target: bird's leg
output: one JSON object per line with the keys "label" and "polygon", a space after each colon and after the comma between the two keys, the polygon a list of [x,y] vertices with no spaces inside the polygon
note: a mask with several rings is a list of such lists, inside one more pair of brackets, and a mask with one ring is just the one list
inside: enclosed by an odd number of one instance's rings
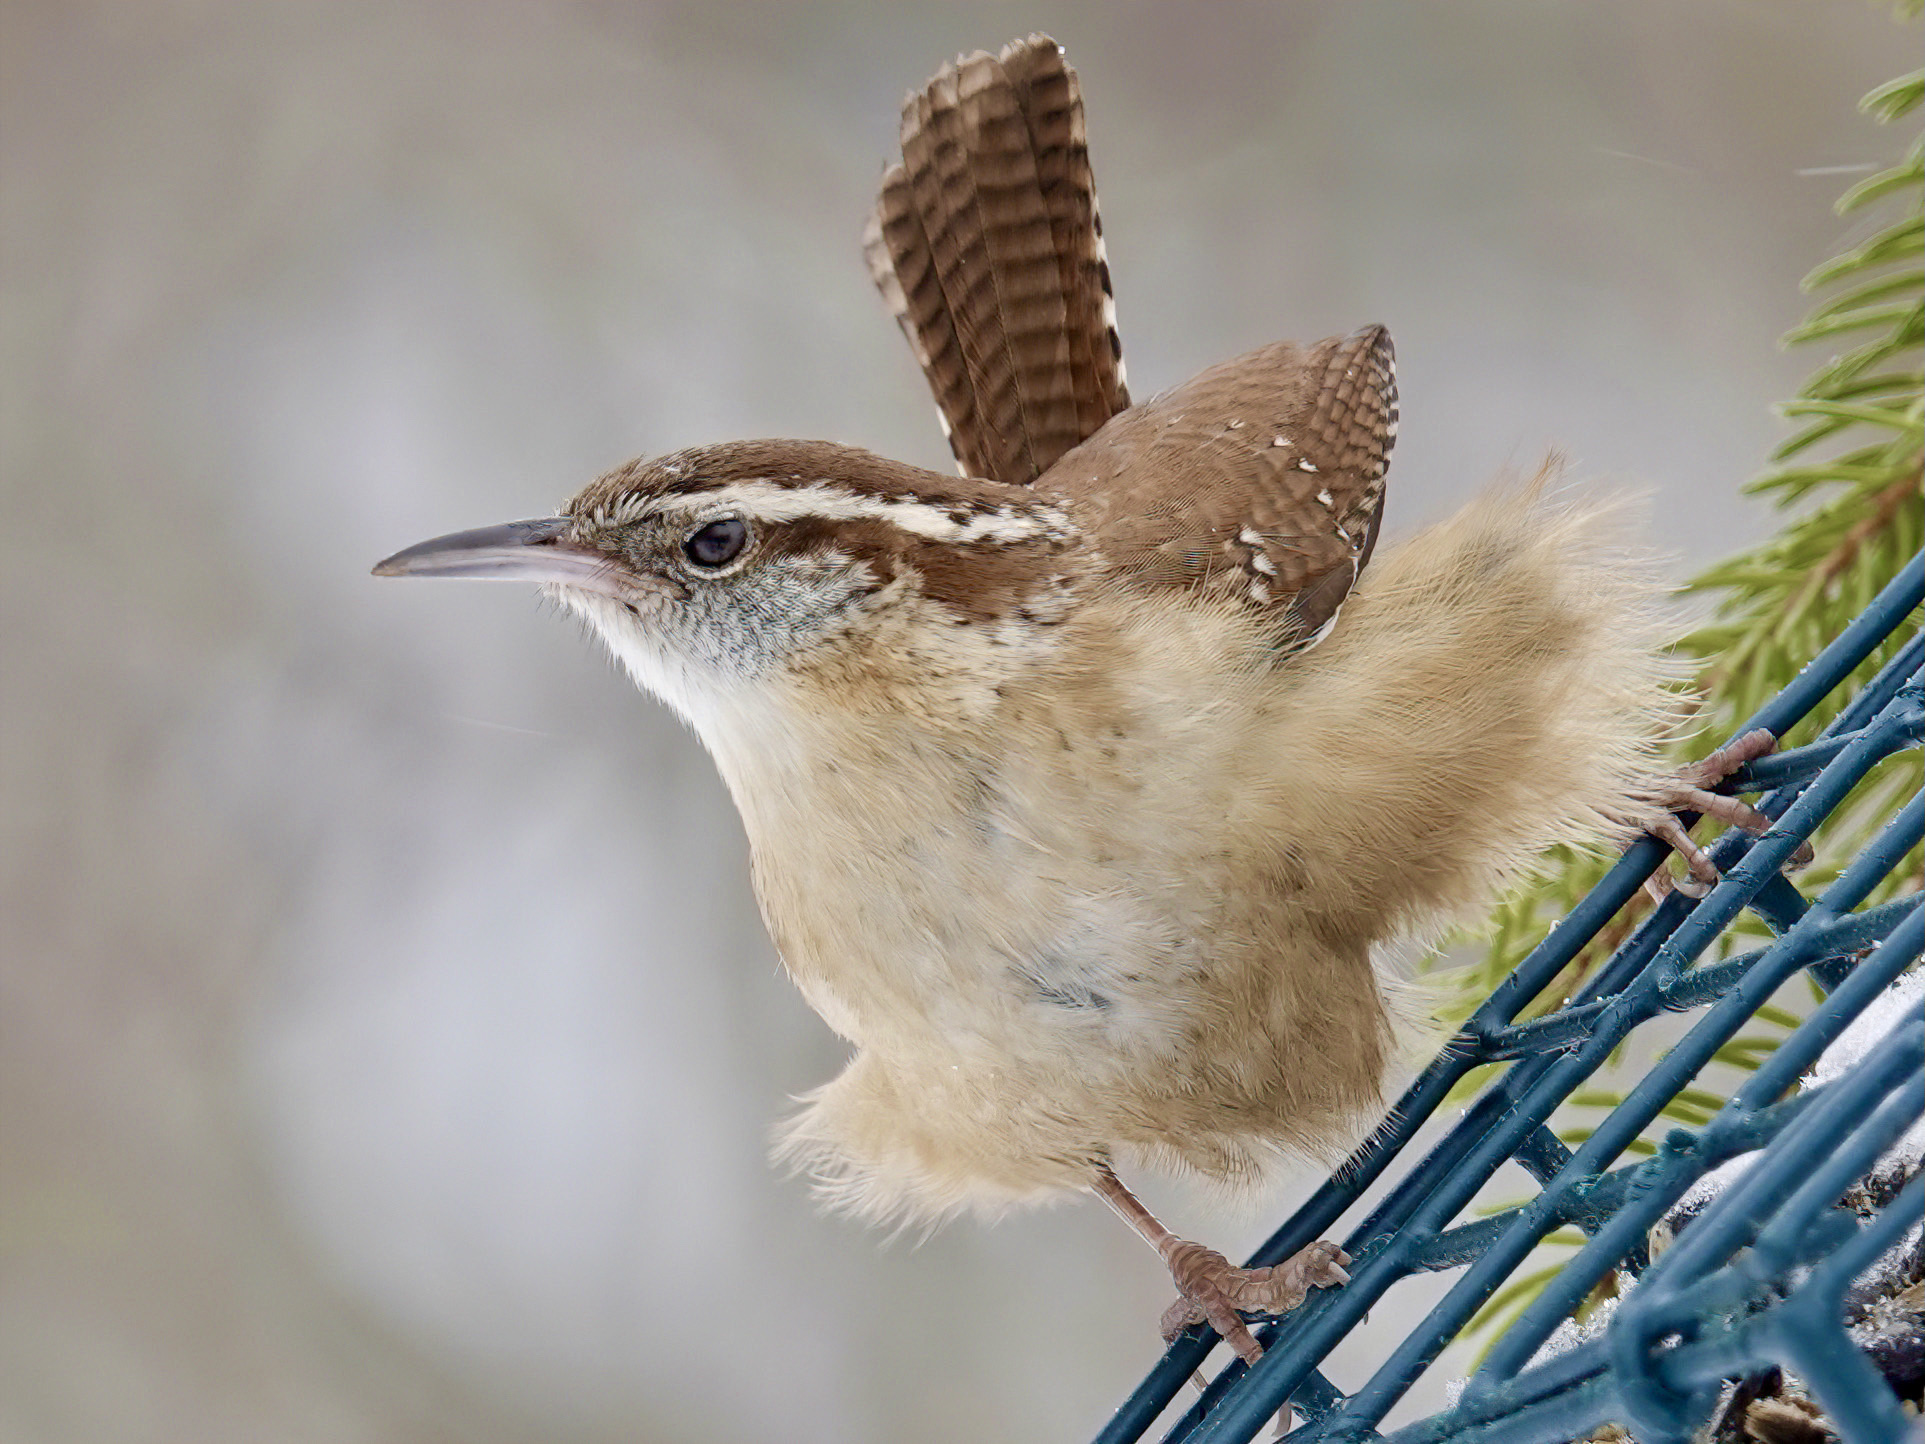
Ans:
{"label": "bird's leg", "polygon": [[[1700,813],[1759,836],[1768,831],[1772,820],[1743,800],[1708,790],[1751,761],[1772,753],[1778,740],[1768,729],[1753,729],[1704,758],[1657,780],[1642,796],[1668,810],[1665,816],[1644,828],[1648,833],[1671,846],[1684,860],[1691,881],[1675,881],[1663,866],[1646,882],[1646,888],[1658,902],[1674,887],[1688,896],[1701,897],[1720,880],[1718,871],[1704,851],[1691,839],[1674,813],[1682,810]],[[1786,866],[1799,868],[1812,860],[1810,844],[1802,844]]]}
{"label": "bird's leg", "polygon": [[1298,1306],[1311,1288],[1344,1284],[1350,1279],[1343,1267],[1351,1257],[1335,1244],[1324,1240],[1309,1245],[1281,1264],[1257,1269],[1236,1268],[1220,1253],[1174,1236],[1105,1165],[1100,1169],[1092,1189],[1163,1258],[1182,1297],[1161,1316],[1161,1331],[1166,1343],[1194,1324],[1207,1321],[1247,1364],[1254,1364],[1263,1353],[1238,1311],[1280,1315]]}

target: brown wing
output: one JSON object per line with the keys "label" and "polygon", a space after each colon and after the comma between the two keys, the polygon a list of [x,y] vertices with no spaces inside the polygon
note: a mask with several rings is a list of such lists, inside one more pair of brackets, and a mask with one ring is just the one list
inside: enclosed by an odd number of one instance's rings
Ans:
{"label": "brown wing", "polygon": [[945,67],[905,103],[902,124],[903,162],[888,171],[863,242],[871,271],[929,381],[963,473],[1011,483],[1029,482],[1128,403],[1076,77],[1053,40],[1034,34],[993,56],[979,51]]}
{"label": "brown wing", "polygon": [[1140,584],[1227,591],[1277,618],[1285,641],[1314,641],[1334,619],[1373,548],[1380,520],[1386,467],[1398,424],[1393,351],[1386,329],[1375,326],[1306,347],[1282,342],[1225,363],[1117,417],[1091,440],[1067,454],[1039,485],[1069,496],[1091,523],[1110,566]]}

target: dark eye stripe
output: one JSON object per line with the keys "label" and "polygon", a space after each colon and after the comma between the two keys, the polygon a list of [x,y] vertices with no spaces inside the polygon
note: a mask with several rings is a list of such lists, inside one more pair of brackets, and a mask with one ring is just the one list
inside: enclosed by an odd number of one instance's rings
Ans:
{"label": "dark eye stripe", "polygon": [[707,523],[689,536],[684,543],[684,551],[689,560],[699,567],[716,568],[726,565],[740,554],[748,540],[748,526],[740,518],[725,518]]}

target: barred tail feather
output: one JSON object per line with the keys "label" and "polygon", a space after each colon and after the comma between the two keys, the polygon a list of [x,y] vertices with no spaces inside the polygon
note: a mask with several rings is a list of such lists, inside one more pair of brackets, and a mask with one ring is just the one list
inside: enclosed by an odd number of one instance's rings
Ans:
{"label": "barred tail feather", "polygon": [[945,67],[903,107],[902,162],[888,170],[863,242],[872,275],[925,373],[962,472],[1011,483],[1026,483],[1129,404],[1076,79],[1053,40],[1033,35],[993,56],[979,51]]}

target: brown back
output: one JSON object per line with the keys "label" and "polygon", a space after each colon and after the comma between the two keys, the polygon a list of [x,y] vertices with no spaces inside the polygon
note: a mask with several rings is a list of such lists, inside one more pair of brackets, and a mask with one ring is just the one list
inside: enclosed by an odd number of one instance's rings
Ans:
{"label": "brown back", "polygon": [[1156,587],[1227,590],[1278,621],[1281,641],[1310,641],[1334,618],[1374,547],[1381,516],[1385,473],[1398,422],[1393,352],[1386,328],[1375,326],[1307,346],[1280,342],[1221,364],[1119,416],[1054,466],[1038,489],[1067,496],[1091,523],[1110,567],[1133,582]]}
{"label": "brown back", "polygon": [[1128,404],[1077,79],[1053,39],[1034,35],[1006,46],[997,57],[979,51],[945,67],[905,103],[901,128],[903,161],[888,171],[864,241],[871,272],[924,370],[962,472],[1008,483],[1028,483]]}

